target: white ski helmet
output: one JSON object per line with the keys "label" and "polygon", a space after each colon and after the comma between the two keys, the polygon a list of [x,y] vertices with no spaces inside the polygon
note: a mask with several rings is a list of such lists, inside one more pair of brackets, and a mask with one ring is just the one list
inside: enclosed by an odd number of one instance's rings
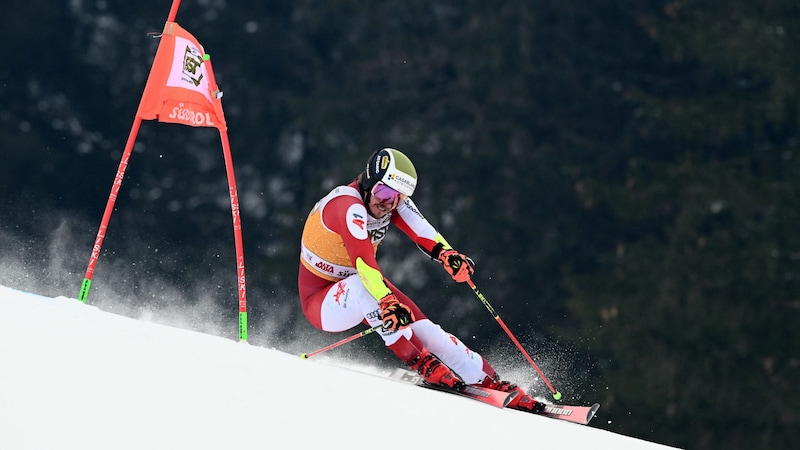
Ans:
{"label": "white ski helmet", "polygon": [[417,182],[417,174],[414,165],[408,157],[397,149],[389,148],[384,148],[375,152],[369,159],[366,166],[365,174],[363,178],[363,187],[368,193],[376,183],[381,182],[402,194],[410,196],[414,193]]}

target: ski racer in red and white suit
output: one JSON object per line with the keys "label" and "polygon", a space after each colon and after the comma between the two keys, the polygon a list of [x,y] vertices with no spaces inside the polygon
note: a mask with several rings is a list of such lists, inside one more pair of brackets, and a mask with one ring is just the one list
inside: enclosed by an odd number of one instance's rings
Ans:
{"label": "ski racer in red and white suit", "polygon": [[[422,248],[431,251],[435,244],[436,231],[420,213],[410,198],[405,199],[396,209],[379,220],[368,214],[354,182],[347,186],[337,187],[317,204],[309,217],[304,235],[299,276],[299,291],[304,314],[315,327],[328,332],[340,332],[354,327],[365,320],[371,326],[381,325],[378,303],[365,287],[356,269],[358,259],[374,270],[381,271],[376,259],[376,251],[391,224],[395,224]],[[414,336],[418,337],[422,344],[470,384],[482,382],[489,374],[485,371],[483,358],[469,349],[456,337],[443,331],[440,326],[430,321],[416,303],[384,277],[387,289],[393,293],[401,303],[410,308],[415,319],[410,327],[397,331],[379,331],[387,345],[404,361],[412,359],[420,349],[409,348]],[[347,260],[334,261],[321,255],[327,247],[334,253],[337,248],[346,251]],[[364,227],[352,223],[365,218]]]}
{"label": "ski racer in red and white suit", "polygon": [[[383,149],[371,155],[366,171],[348,185],[335,188],[315,205],[307,218],[302,235],[298,285],[302,310],[309,321],[318,329],[330,332],[342,332],[365,322],[371,327],[383,325],[377,332],[396,356],[421,374],[428,382],[454,387],[454,382],[477,384],[495,389],[520,391],[509,407],[535,411],[543,407],[517,386],[499,379],[495,371],[483,357],[470,349],[457,337],[447,332],[428,318],[415,302],[384,277],[376,258],[377,249],[391,225],[395,225],[434,260],[439,261],[456,281],[467,281],[474,271],[472,260],[454,250],[421,213],[409,196],[416,184],[416,173],[407,157],[395,149]],[[382,203],[377,188],[406,193],[394,196],[394,203]],[[413,183],[410,188],[397,182],[405,176],[404,170],[409,173]],[[395,162],[400,169],[394,174]]]}

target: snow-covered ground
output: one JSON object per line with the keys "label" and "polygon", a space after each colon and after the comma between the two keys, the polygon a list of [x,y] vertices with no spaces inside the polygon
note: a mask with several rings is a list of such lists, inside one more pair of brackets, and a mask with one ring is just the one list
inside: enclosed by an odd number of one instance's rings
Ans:
{"label": "snow-covered ground", "polygon": [[144,449],[309,448],[313,449],[406,448],[510,449],[549,446],[622,450],[672,448],[586,426],[582,426],[506,409],[496,409],[477,402],[384,379],[370,369],[347,368],[222,338],[109,313],[67,297],[49,298],[0,286],[0,449],[16,450],[97,449]]}

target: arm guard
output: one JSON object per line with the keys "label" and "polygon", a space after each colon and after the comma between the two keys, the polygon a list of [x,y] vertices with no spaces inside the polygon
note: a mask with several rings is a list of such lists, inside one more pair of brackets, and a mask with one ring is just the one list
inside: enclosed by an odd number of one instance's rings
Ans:
{"label": "arm guard", "polygon": [[369,293],[378,301],[391,293],[390,289],[386,285],[383,280],[383,277],[380,271],[368,265],[362,258],[358,257],[356,260],[356,268],[360,279]]}

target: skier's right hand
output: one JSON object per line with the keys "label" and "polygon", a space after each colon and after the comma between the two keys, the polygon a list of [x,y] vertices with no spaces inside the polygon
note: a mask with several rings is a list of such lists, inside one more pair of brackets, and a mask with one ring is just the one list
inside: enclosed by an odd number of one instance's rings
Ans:
{"label": "skier's right hand", "polygon": [[460,283],[469,280],[474,273],[475,265],[474,261],[469,257],[452,249],[442,249],[439,253],[437,260],[456,282]]}
{"label": "skier's right hand", "polygon": [[397,298],[393,293],[390,293],[380,300],[379,304],[381,312],[380,318],[383,323],[381,328],[385,331],[397,331],[409,327],[414,320],[413,312],[405,305],[399,302]]}

